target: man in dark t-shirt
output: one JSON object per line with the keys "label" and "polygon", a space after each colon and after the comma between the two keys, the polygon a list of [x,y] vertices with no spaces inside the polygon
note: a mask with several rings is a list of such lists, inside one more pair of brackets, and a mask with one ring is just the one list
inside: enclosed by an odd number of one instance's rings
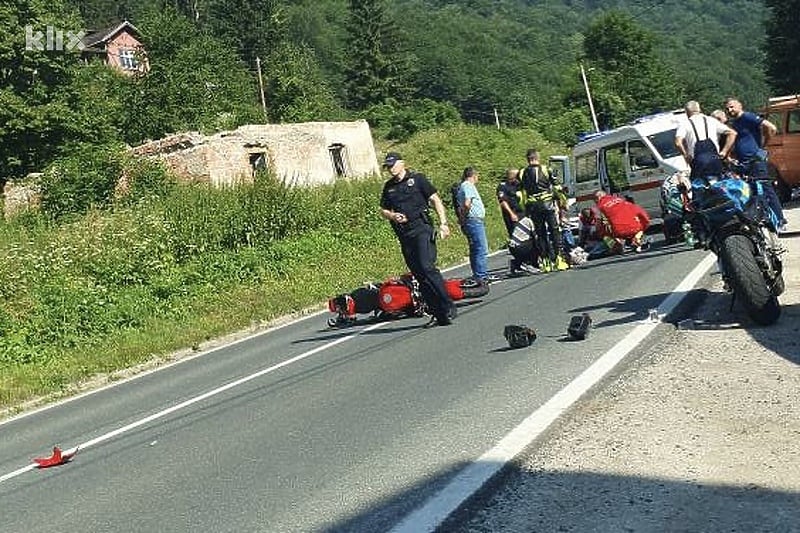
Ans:
{"label": "man in dark t-shirt", "polygon": [[737,159],[745,167],[745,171],[748,176],[761,182],[765,198],[767,202],[778,218],[780,226],[786,225],[786,221],[780,201],[769,177],[767,160],[769,155],[764,147],[769,137],[777,133],[776,127],[768,120],[744,109],[742,104],[737,98],[728,98],[725,102],[725,111],[729,118],[728,125],[734,129],[737,133],[734,151]]}

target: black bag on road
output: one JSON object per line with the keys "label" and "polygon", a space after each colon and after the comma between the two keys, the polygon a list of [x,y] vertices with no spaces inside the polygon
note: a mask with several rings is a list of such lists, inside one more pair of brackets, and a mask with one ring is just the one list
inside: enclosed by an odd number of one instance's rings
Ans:
{"label": "black bag on road", "polygon": [[573,316],[571,319],[567,329],[568,336],[573,340],[585,340],[588,336],[592,321],[588,314],[584,313],[585,314]]}

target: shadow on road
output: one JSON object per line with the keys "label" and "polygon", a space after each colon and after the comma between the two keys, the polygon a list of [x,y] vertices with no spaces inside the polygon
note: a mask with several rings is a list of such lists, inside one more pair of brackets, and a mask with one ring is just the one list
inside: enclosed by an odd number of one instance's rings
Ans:
{"label": "shadow on road", "polygon": [[783,305],[781,317],[776,325],[771,327],[754,328],[749,331],[753,338],[765,347],[791,362],[800,365],[800,304]]}
{"label": "shadow on road", "polygon": [[[629,531],[736,531],[759,532],[796,531],[800,518],[800,494],[773,490],[758,486],[725,486],[688,481],[587,472],[561,471],[531,471],[512,465],[506,467],[480,491],[469,499],[438,528],[440,532],[485,532],[504,531],[527,532],[576,531],[608,532]],[[378,501],[364,512],[320,529],[328,533],[389,531],[399,516],[404,516],[427,500],[420,496],[429,496],[446,484],[463,465],[459,465],[387,499]],[[504,491],[496,490],[502,484]]]}
{"label": "shadow on road", "polygon": [[800,365],[800,304],[794,303],[782,304],[781,316],[775,324],[768,326],[761,326],[752,321],[741,306],[737,304],[731,309],[731,295],[721,292],[707,292],[703,308],[692,314],[694,321],[694,329],[702,331],[717,330],[743,329],[762,346],[789,361]]}
{"label": "shadow on road", "polygon": [[[739,302],[733,302],[730,293],[700,288],[691,291],[680,305],[668,316],[662,317],[662,321],[670,323],[677,327],[679,322],[685,318],[692,318],[690,329],[701,331],[711,331],[743,329],[763,346],[780,356],[796,364],[800,364],[800,304],[794,303],[782,304],[781,316],[776,324],[764,326],[755,323],[747,314]],[[664,293],[650,295],[573,308],[568,311],[576,314],[604,310],[619,316],[612,319],[593,323],[593,328],[605,327],[646,320],[646,309],[656,308],[668,295]]]}
{"label": "shadow on road", "polygon": [[[575,314],[587,313],[591,316],[593,311],[603,310],[618,316],[612,319],[593,322],[593,328],[613,326],[644,320],[648,318],[648,310],[656,308],[668,297],[670,293],[656,293],[644,296],[615,300],[599,304],[572,308],[567,312]],[[690,292],[688,299],[690,303],[695,303],[706,293],[705,289],[699,289]],[[674,312],[663,318],[668,321],[682,313]],[[681,304],[680,309],[686,308],[686,304]]]}

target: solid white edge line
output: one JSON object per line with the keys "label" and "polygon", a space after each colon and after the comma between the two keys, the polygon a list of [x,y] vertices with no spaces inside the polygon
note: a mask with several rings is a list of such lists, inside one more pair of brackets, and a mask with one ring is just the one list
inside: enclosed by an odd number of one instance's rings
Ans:
{"label": "solid white edge line", "polygon": [[[36,408],[5,419],[0,421],[0,426],[37,414],[140,378],[145,376],[212,353],[225,348],[239,344],[326,313],[325,309],[266,329],[198,353],[139,373],[133,376]],[[265,374],[314,354],[321,350],[347,340],[367,331],[381,327],[386,323],[381,323],[368,327],[350,336],[343,338],[296,357],[273,366],[258,373],[223,387],[216,389],[217,393]],[[140,421],[105,435],[64,451],[64,454],[76,453],[79,449],[83,449],[146,423]],[[36,468],[37,464],[31,464],[0,476],[0,483],[16,477]],[[178,409],[170,408],[143,420],[152,421]],[[466,266],[469,262],[463,262],[441,270],[447,272]],[[192,399],[180,405],[184,407],[196,402]],[[505,250],[498,250],[488,255],[493,256],[499,254]],[[204,399],[214,394],[207,393],[200,399]]]}
{"label": "solid white edge line", "polygon": [[0,483],[18,476],[23,474],[37,467],[37,464],[33,463],[31,464],[4,475],[0,476]]}
{"label": "solid white edge line", "polygon": [[[291,364],[298,362],[320,352],[353,339],[364,333],[382,327],[389,322],[381,322],[367,327],[349,335],[339,338],[252,374],[246,376],[175,405],[104,434],[62,452],[66,455],[87,449],[117,436],[144,425],[199,402],[273,372]],[[4,475],[0,476],[0,483],[21,475],[35,468],[37,464],[31,464]]]}
{"label": "solid white edge line", "polygon": [[[23,412],[0,421],[0,426],[22,419],[106,390],[172,367],[213,353],[222,349],[242,343],[318,316],[327,313],[327,310],[323,309],[295,319],[266,329],[192,355],[183,357],[178,360],[155,367],[135,374],[127,378],[118,380],[96,388]],[[466,266],[469,262],[463,262],[441,270],[441,272],[448,272]],[[501,249],[489,254],[490,257],[502,253],[505,249]]]}
{"label": "solid white edge line", "polygon": [[[658,326],[660,322],[638,324],[631,332],[505,436],[493,447],[455,476],[453,480],[419,508],[413,511],[392,529],[390,533],[406,533],[433,532],[445,521],[447,517],[477,491],[509,462],[526,448],[583,395],[603,378]],[[705,274],[715,261],[715,256],[708,254],[678,285],[658,307],[658,315],[666,315],[674,309]]]}
{"label": "solid white edge line", "polygon": [[56,401],[31,410],[23,412],[0,421],[0,426],[40,413],[77,400],[121,385],[140,378],[213,353],[222,349],[230,347],[287,327],[326,313],[326,310],[320,310],[298,318],[289,322],[275,325],[264,330],[231,341],[222,345],[211,348],[150,369],[139,372],[129,377],[65,398]]}

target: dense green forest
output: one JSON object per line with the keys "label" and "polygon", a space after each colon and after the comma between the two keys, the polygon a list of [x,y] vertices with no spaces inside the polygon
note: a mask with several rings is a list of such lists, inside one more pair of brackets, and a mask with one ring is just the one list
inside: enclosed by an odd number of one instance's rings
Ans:
{"label": "dense green forest", "polygon": [[[692,97],[713,108],[725,95],[736,95],[755,108],[769,95],[765,46],[770,13],[784,18],[770,25],[769,41],[776,50],[795,36],[786,27],[800,11],[797,0],[768,8],[762,1],[604,0],[464,0],[459,2],[430,0],[13,0],[0,6],[0,175],[7,180],[39,169],[77,144],[137,143],[179,130],[220,130],[244,123],[368,118],[377,136],[400,139],[432,126],[462,122],[536,128],[550,139],[570,143],[577,132],[593,128],[579,68],[585,66],[601,128],[613,127],[638,115],[679,106]],[[75,53],[24,51],[24,28],[98,29],[112,25],[127,18],[141,31],[152,70],[145,76],[130,78],[80,63]],[[769,80],[784,91],[796,80],[780,78],[788,59],[769,57]],[[261,63],[266,95],[266,117],[261,109],[256,72],[257,59]]]}

